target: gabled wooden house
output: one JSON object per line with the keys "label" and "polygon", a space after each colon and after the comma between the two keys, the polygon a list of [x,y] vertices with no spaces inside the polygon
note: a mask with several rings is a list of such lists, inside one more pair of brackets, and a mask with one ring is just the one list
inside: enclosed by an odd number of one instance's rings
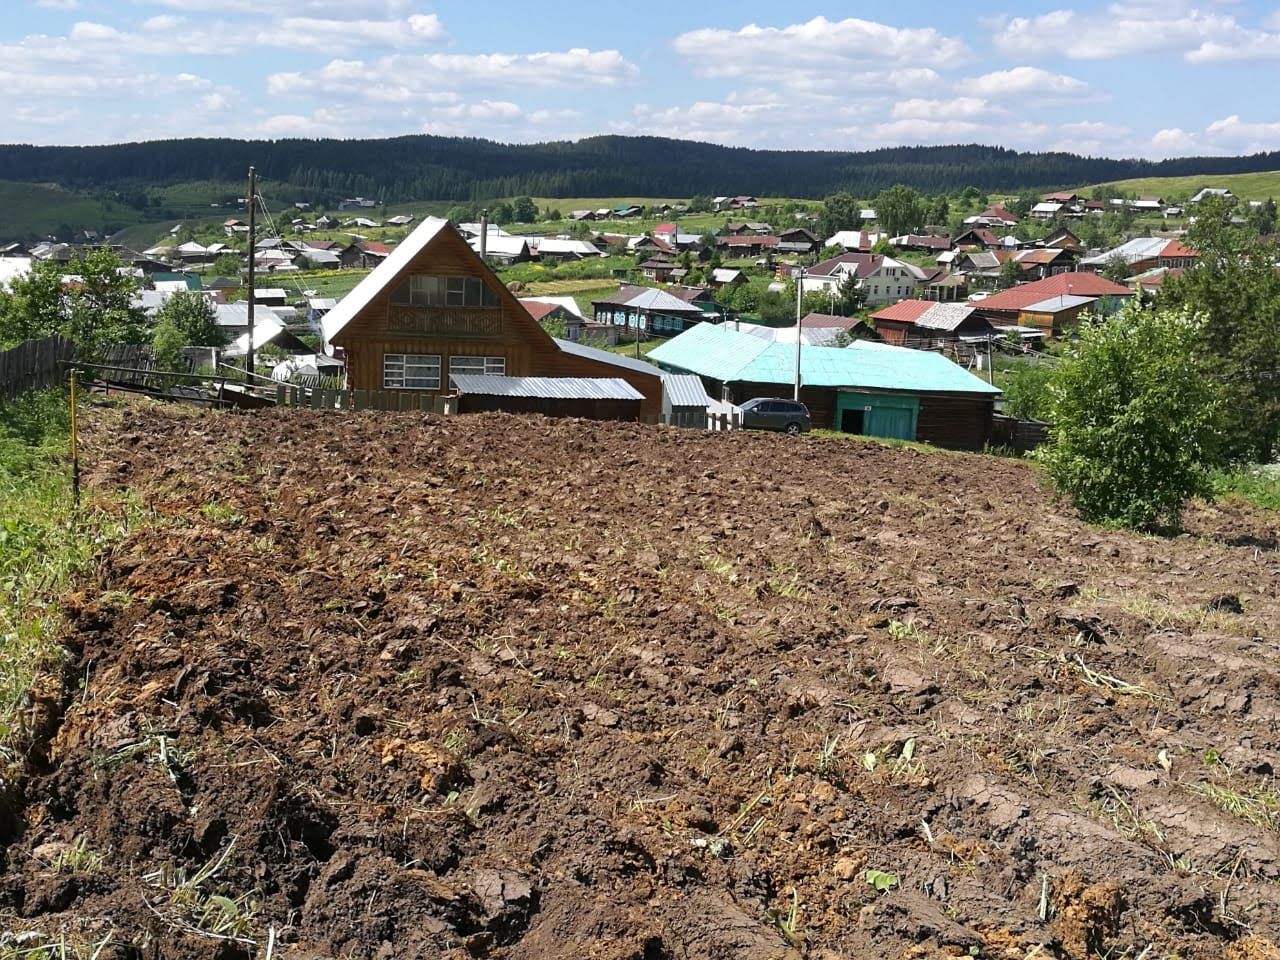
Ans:
{"label": "gabled wooden house", "polygon": [[325,341],[346,351],[349,388],[356,390],[389,390],[449,394],[451,374],[532,377],[623,378],[643,395],[639,415],[657,417],[662,412],[662,385],[655,369],[628,366],[624,358],[557,340],[548,335],[446,219],[427,218],[401,242],[359,285],[322,318]]}

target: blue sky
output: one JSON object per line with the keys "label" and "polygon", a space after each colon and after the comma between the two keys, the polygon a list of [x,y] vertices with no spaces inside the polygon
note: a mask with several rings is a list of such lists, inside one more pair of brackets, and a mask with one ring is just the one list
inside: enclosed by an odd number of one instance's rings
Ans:
{"label": "blue sky", "polygon": [[1133,0],[1104,4],[1037,2],[848,4],[754,2],[649,5],[559,0],[549,4],[396,0],[4,0],[0,20],[0,81],[10,103],[0,120],[0,142],[101,143],[193,136],[278,137],[305,136],[365,137],[433,133],[525,142],[609,133],[659,135],[757,147],[855,150],[897,144],[980,142],[1026,149],[1064,149],[1091,155],[1159,157],[1280,150],[1280,2]]}

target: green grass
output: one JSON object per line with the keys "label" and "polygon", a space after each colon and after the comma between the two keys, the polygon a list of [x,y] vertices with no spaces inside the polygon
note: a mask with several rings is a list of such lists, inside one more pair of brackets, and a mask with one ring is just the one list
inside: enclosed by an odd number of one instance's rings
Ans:
{"label": "green grass", "polygon": [[75,229],[118,229],[146,220],[147,213],[113,200],[62,188],[55,185],[0,181],[0,208],[6,212],[0,236],[7,239],[21,239],[45,236],[65,226]]}
{"label": "green grass", "polygon": [[[1169,202],[1188,199],[1204,187],[1220,187],[1230,189],[1232,193],[1243,201],[1254,200],[1264,200],[1270,197],[1280,198],[1280,171],[1258,173],[1172,177],[1142,178],[1110,182],[1102,185],[1115,187],[1142,195],[1158,196]],[[1088,195],[1092,190],[1092,186],[1079,188],[1078,192]]]}
{"label": "green grass", "polygon": [[1218,498],[1230,500],[1242,500],[1263,508],[1280,511],[1280,465],[1267,468],[1242,469],[1231,473],[1220,473],[1215,477],[1214,484],[1215,492]]}
{"label": "green grass", "polygon": [[68,459],[69,408],[65,391],[58,389],[30,393],[12,402],[0,402],[0,786],[16,761],[29,731],[24,721],[24,701],[39,675],[56,667],[62,655],[58,642],[59,620],[56,601],[71,577],[87,563],[107,539],[119,534],[127,522],[120,514],[89,505],[77,511],[72,504]]}

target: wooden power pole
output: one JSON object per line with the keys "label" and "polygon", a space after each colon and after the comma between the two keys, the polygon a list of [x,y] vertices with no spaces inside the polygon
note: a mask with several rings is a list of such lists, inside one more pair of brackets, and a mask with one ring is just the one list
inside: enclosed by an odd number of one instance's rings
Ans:
{"label": "wooden power pole", "polygon": [[256,243],[255,228],[256,223],[255,219],[257,198],[256,189],[256,174],[254,166],[250,166],[248,176],[248,297],[247,312],[248,342],[245,364],[247,384],[251,385],[254,371],[255,291],[255,247]]}

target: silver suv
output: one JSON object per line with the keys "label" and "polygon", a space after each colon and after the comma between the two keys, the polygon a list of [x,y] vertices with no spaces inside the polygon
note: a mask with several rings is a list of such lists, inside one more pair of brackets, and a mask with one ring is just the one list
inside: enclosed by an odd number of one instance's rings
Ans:
{"label": "silver suv", "polygon": [[773,398],[757,398],[746,401],[739,408],[742,414],[742,426],[746,428],[779,431],[794,435],[810,432],[812,424],[807,406],[798,401]]}

